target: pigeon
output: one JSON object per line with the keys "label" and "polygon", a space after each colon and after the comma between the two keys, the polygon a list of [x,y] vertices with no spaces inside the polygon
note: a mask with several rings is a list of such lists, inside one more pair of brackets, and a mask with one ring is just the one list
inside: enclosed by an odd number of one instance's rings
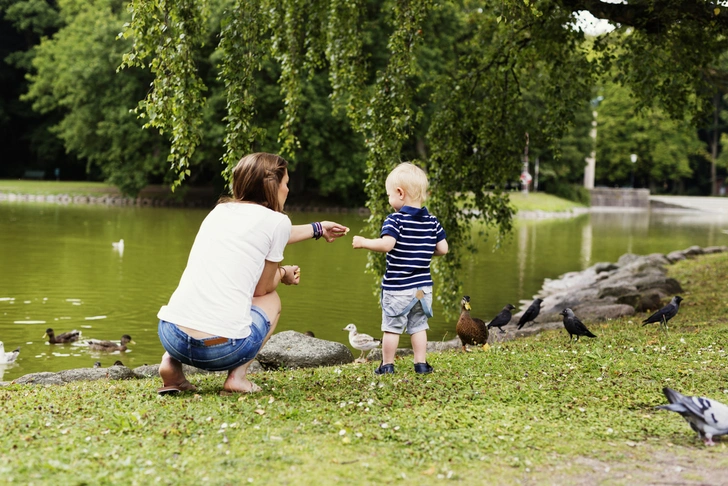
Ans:
{"label": "pigeon", "polygon": [[377,347],[381,344],[381,340],[373,338],[373,337],[367,334],[357,332],[355,324],[351,323],[342,329],[349,332],[349,341],[352,347],[362,352],[357,360],[358,361],[366,361],[365,353]]}
{"label": "pigeon", "polygon": [[678,312],[680,303],[684,299],[680,296],[675,296],[668,304],[643,321],[643,326],[651,323],[660,322],[667,330],[667,322],[675,316]]}
{"label": "pigeon", "polygon": [[93,368],[101,368],[102,366],[102,365],[100,361],[96,361],[93,365]]}
{"label": "pigeon", "polygon": [[20,348],[18,346],[13,352],[5,352],[4,343],[0,340],[0,365],[9,364],[15,362],[20,352]]}
{"label": "pigeon", "polygon": [[538,316],[540,312],[541,303],[544,301],[540,298],[536,298],[524,313],[519,320],[517,329],[521,329],[527,323],[535,320]]}
{"label": "pigeon", "polygon": [[49,337],[49,343],[52,344],[68,343],[78,341],[82,332],[74,330],[55,336],[53,329],[49,328],[45,331],[44,337]]}
{"label": "pigeon", "polygon": [[510,304],[506,304],[501,311],[487,326],[488,329],[495,327],[499,328],[500,333],[505,333],[505,331],[501,328],[509,323],[512,317],[511,310],[516,308]]}
{"label": "pigeon", "polygon": [[565,308],[561,313],[563,316],[563,323],[565,328],[569,334],[570,343],[574,334],[576,337],[577,342],[582,335],[593,338],[598,337],[590,332],[582,322],[578,319],[570,308]]}
{"label": "pigeon", "polygon": [[716,436],[728,434],[728,406],[714,400],[702,397],[692,396],[685,396],[678,392],[667,387],[664,387],[663,392],[671,404],[658,406],[655,408],[677,412],[690,424],[691,428],[698,433],[699,437],[704,441],[705,445],[715,445],[712,439]]}

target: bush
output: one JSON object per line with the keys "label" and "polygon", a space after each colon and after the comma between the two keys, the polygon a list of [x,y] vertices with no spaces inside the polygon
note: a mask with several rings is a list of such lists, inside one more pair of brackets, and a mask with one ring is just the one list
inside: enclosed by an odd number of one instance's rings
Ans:
{"label": "bush", "polygon": [[565,184],[551,183],[546,187],[546,192],[553,195],[588,206],[590,205],[590,193],[588,189],[576,184]]}

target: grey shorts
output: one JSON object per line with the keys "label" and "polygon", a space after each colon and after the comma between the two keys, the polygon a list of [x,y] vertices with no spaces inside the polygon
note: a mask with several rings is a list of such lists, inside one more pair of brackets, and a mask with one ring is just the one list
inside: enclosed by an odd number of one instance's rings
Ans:
{"label": "grey shorts", "polygon": [[[427,316],[419,301],[404,315],[398,316],[415,298],[416,293],[418,289],[409,289],[402,291],[382,291],[382,331],[391,333],[400,334],[406,332],[410,335],[429,329]],[[431,309],[432,307],[432,286],[419,289],[425,292],[424,298]]]}

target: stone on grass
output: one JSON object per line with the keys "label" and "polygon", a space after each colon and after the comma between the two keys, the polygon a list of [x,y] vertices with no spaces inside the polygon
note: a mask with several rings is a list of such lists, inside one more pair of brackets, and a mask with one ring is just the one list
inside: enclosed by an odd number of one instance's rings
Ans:
{"label": "stone on grass", "polygon": [[348,347],[341,343],[328,341],[309,336],[295,331],[284,331],[273,335],[268,342],[259,353],[257,358],[263,369],[273,369],[286,368],[291,369],[338,365],[354,362],[354,357]]}

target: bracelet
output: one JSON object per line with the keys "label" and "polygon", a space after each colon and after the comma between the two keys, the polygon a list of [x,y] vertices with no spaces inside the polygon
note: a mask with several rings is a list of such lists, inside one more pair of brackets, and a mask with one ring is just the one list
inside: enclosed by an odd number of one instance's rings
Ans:
{"label": "bracelet", "polygon": [[279,266],[279,269],[283,269],[284,272],[282,276],[281,275],[281,280],[282,282],[285,277],[287,272],[286,271],[285,267],[281,266],[280,268]]}
{"label": "bracelet", "polygon": [[321,223],[319,222],[313,222],[311,224],[313,228],[313,238],[317,240],[323,236],[323,228]]}

